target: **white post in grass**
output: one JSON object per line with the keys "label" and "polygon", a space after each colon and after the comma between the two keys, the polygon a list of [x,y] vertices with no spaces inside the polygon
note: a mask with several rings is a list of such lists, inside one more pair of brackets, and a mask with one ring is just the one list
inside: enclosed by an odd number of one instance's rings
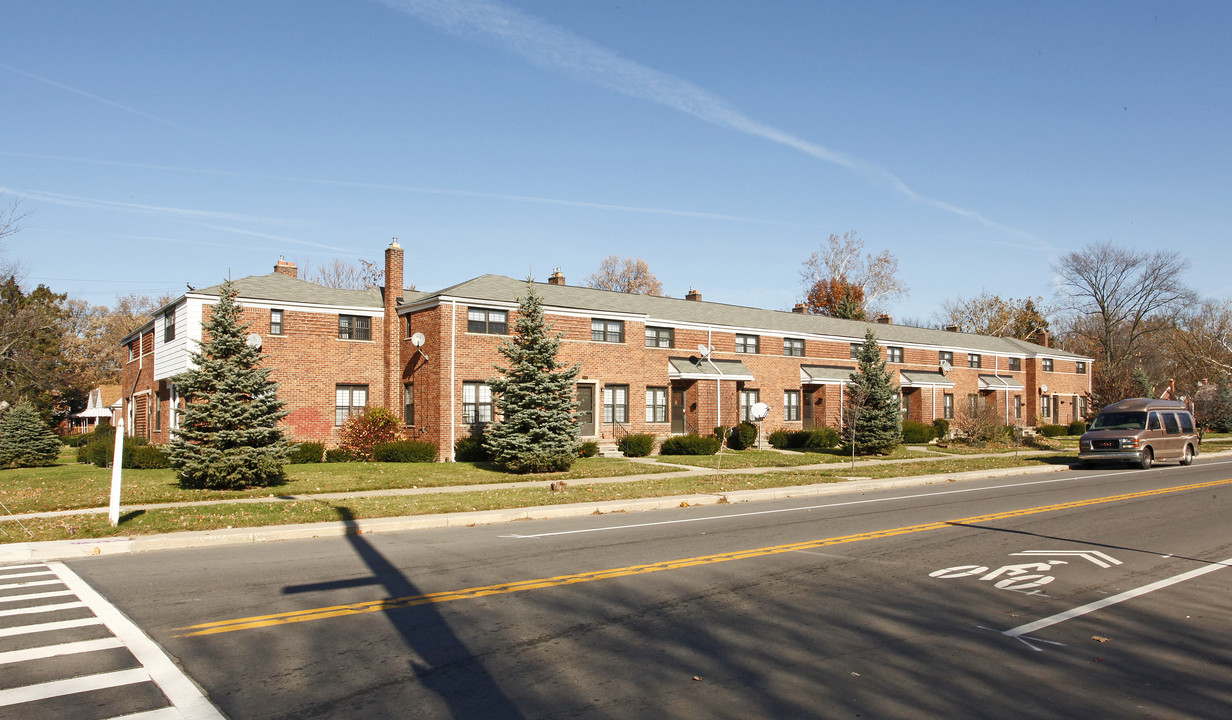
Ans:
{"label": "white post in grass", "polygon": [[109,510],[109,521],[112,526],[118,525],[119,515],[124,431],[124,420],[121,416],[117,421],[115,436],[112,471],[112,479]]}

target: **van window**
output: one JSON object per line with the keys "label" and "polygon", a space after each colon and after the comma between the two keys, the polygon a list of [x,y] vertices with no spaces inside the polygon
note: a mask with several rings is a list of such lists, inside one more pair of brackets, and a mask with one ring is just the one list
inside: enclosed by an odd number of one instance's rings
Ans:
{"label": "van window", "polygon": [[1092,423],[1090,430],[1139,430],[1144,429],[1146,422],[1146,412],[1109,412],[1099,414]]}
{"label": "van window", "polygon": [[1163,413],[1163,419],[1167,434],[1179,434],[1180,430],[1180,426],[1174,413]]}
{"label": "van window", "polygon": [[1194,426],[1192,416],[1188,413],[1179,413],[1178,416],[1183,433],[1192,434],[1194,431]]}
{"label": "van window", "polygon": [[1162,428],[1157,412],[1150,412],[1147,430],[1160,430]]}

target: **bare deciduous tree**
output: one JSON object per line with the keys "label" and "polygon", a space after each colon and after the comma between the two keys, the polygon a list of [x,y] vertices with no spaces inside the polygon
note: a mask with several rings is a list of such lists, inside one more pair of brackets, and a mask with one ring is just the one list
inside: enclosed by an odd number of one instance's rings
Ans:
{"label": "bare deciduous tree", "polygon": [[943,301],[941,315],[942,326],[956,326],[962,332],[1001,337],[1011,337],[1030,341],[1038,332],[1050,328],[1046,315],[1049,311],[1042,304],[1042,298],[1003,298],[985,291],[978,296],[968,299],[959,298]]}
{"label": "bare deciduous tree", "polygon": [[854,286],[860,288],[863,296],[859,314],[865,318],[872,317],[884,311],[884,303],[905,295],[908,289],[898,276],[898,259],[887,250],[876,255],[864,252],[864,242],[853,229],[842,236],[831,234],[825,247],[813,253],[803,264],[803,268],[800,272],[805,297],[810,296],[820,284],[825,283]]}
{"label": "bare deciduous tree", "polygon": [[8,237],[16,234],[22,230],[21,222],[27,216],[21,212],[17,199],[7,203],[0,194],[0,280],[11,277],[20,280],[24,279],[24,271],[20,264],[15,261],[4,258],[5,250],[4,244]]}
{"label": "bare deciduous tree", "polygon": [[381,286],[384,281],[384,270],[375,262],[360,259],[357,265],[338,257],[319,266],[313,266],[307,262],[299,263],[299,277],[329,288],[363,290]]}
{"label": "bare deciduous tree", "polygon": [[610,290],[633,294],[662,295],[662,284],[651,271],[647,262],[641,258],[621,257],[611,255],[603,259],[597,271],[586,278],[585,285],[592,288]]}
{"label": "bare deciduous tree", "polygon": [[1195,387],[1199,381],[1216,381],[1220,376],[1232,375],[1232,301],[1217,302],[1208,300],[1192,311],[1184,315],[1172,329],[1169,344],[1172,350],[1171,355],[1190,387]]}
{"label": "bare deciduous tree", "polygon": [[1119,400],[1130,386],[1129,377],[1135,367],[1153,362],[1163,351],[1163,343],[1147,343],[1148,338],[1166,333],[1186,306],[1194,303],[1195,295],[1184,282],[1184,273],[1190,264],[1175,251],[1137,252],[1120,248],[1108,241],[1089,245],[1062,257],[1053,264],[1060,308],[1067,316],[1066,330],[1073,350],[1094,356],[1098,363],[1092,379],[1094,398],[1099,405]]}

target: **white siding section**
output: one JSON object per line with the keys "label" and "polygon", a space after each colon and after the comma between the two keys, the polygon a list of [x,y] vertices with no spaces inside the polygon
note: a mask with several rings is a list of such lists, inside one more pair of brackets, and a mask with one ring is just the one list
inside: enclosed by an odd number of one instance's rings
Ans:
{"label": "white siding section", "polygon": [[[164,312],[155,318],[154,327],[154,380],[165,379],[187,370],[189,362],[188,348],[190,340],[200,340],[201,301],[185,300],[174,306],[175,320],[175,338],[169,342],[165,341],[166,318]],[[196,337],[192,339],[192,333],[195,326]]]}

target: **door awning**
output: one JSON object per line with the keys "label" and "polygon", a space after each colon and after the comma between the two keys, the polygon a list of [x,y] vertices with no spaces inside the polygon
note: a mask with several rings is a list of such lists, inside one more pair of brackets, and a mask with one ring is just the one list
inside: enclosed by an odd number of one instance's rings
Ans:
{"label": "door awning", "polygon": [[800,367],[800,381],[802,385],[847,384],[855,368],[836,366],[814,366],[806,365]]}
{"label": "door awning", "polygon": [[908,388],[915,387],[935,387],[952,388],[956,384],[944,374],[940,372],[918,371],[900,371],[900,387]]}
{"label": "door awning", "polygon": [[755,379],[752,373],[741,361],[703,358],[694,356],[687,358],[669,358],[669,377],[674,380],[678,379],[685,380],[693,379],[751,381]]}
{"label": "door awning", "polygon": [[1012,377],[993,375],[979,375],[979,390],[1022,390],[1024,386]]}

